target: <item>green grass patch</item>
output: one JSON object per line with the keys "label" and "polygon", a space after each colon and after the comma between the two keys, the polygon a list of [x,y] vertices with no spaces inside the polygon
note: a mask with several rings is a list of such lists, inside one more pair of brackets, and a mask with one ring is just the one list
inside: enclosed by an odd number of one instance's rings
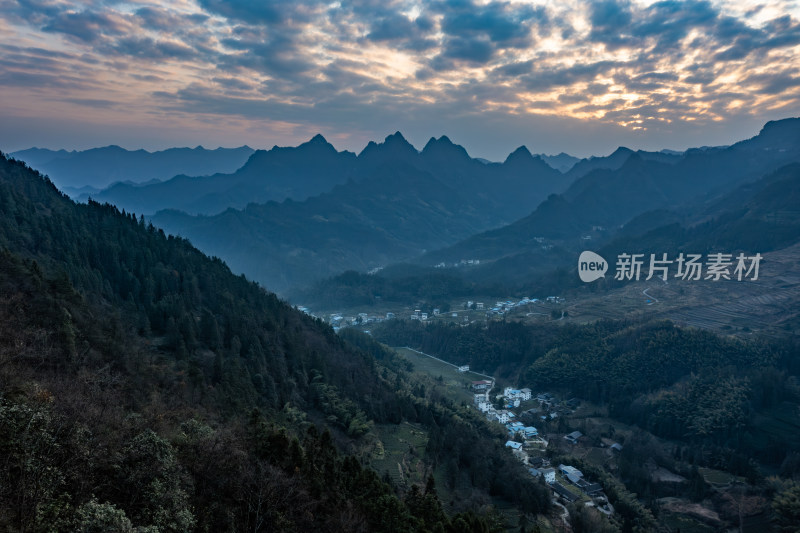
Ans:
{"label": "green grass patch", "polygon": [[593,448],[585,455],[584,459],[596,466],[601,467],[610,462],[610,458],[607,453],[605,449],[597,448]]}
{"label": "green grass patch", "polygon": [[396,352],[411,362],[414,366],[414,371],[428,375],[436,381],[441,377],[441,383],[445,386],[449,396],[455,401],[471,403],[474,397],[474,393],[471,387],[472,381],[487,380],[485,376],[472,372],[459,372],[456,367],[441,361],[405,348],[395,348]]}
{"label": "green grass patch", "polygon": [[386,472],[391,480],[399,487],[407,487],[412,484],[425,482],[425,468],[423,460],[428,439],[428,433],[423,427],[405,422],[397,425],[387,424],[377,425],[373,430],[378,439],[369,459],[370,466],[383,476]]}
{"label": "green grass patch", "polygon": [[727,485],[736,480],[743,482],[745,481],[743,477],[738,476],[719,470],[701,467],[697,469],[707,483],[715,485]]}

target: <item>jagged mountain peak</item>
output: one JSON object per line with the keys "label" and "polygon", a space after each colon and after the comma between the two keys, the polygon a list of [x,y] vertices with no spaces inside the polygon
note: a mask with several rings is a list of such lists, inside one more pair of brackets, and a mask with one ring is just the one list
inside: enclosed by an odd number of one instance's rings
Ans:
{"label": "jagged mountain peak", "polygon": [[516,161],[528,161],[536,159],[531,153],[526,146],[522,145],[509,154],[506,159],[505,163]]}
{"label": "jagged mountain peak", "polygon": [[371,140],[358,156],[360,158],[373,156],[377,154],[385,154],[389,153],[398,154],[412,154],[416,155],[418,152],[414,146],[410,144],[400,132],[396,132],[386,137],[383,142],[379,144]]}

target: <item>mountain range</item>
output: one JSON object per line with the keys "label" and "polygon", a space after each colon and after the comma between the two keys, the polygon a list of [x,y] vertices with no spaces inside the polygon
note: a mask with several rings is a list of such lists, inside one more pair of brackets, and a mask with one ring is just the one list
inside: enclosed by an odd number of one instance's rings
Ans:
{"label": "mountain range", "polygon": [[[319,313],[349,309],[371,310],[415,308],[448,310],[454,302],[529,294],[544,300],[544,295],[562,295],[567,301],[556,308],[569,312],[569,322],[576,324],[622,318],[668,319],[684,325],[747,337],[754,335],[781,337],[800,331],[800,282],[796,267],[800,251],[800,163],[790,163],[756,181],[745,183],[712,201],[700,200],[672,209],[656,209],[635,217],[604,242],[584,243],[584,248],[594,251],[610,263],[604,279],[584,284],[577,275],[578,250],[555,245],[548,249],[534,248],[475,265],[441,268],[407,264],[390,266],[370,275],[350,271],[289,293],[289,299],[306,304]],[[683,253],[706,257],[714,253],[730,254],[730,281],[686,281],[673,279],[677,273],[674,261]],[[641,283],[615,280],[616,258],[623,253],[643,255]],[[760,272],[755,280],[741,282],[734,271],[739,253],[751,258],[760,254]],[[672,262],[668,281],[658,278],[645,282],[650,254],[660,259],[665,253]],[[515,313],[511,321],[534,321],[541,326],[541,315],[554,309],[551,305],[538,304]]]}
{"label": "mountain range", "polygon": [[[415,257],[425,251],[445,246],[480,231],[510,222],[529,212],[549,194],[564,190],[568,184],[563,176],[521,146],[502,163],[483,163],[471,158],[463,148],[454,144],[446,137],[432,138],[421,151],[416,150],[399,132],[389,136],[380,144],[372,142],[357,156],[336,152],[327,144],[325,152],[351,164],[346,174],[347,182],[335,186],[330,191],[299,201],[291,200],[249,205],[242,210],[230,209],[213,216],[192,216],[176,210],[164,210],[150,217],[155,224],[189,239],[208,253],[225,258],[234,270],[246,273],[272,290],[283,291],[293,285],[302,284],[349,269],[371,269],[391,262]],[[312,154],[324,144],[320,137],[296,149],[303,154]],[[258,166],[254,156],[245,168]],[[268,162],[271,151],[262,156]]]}
{"label": "mountain range", "polygon": [[119,183],[91,195],[93,200],[111,203],[129,212],[144,213],[159,227],[188,239],[207,253],[224,258],[233,269],[282,294],[347,270],[368,271],[405,260],[429,267],[455,264],[463,260],[481,260],[483,265],[464,270],[467,280],[519,282],[539,272],[570,265],[572,256],[582,248],[602,246],[622,234],[640,234],[659,225],[658,213],[668,218],[683,207],[711,202],[741,185],[758,179],[788,163],[800,161],[800,119],[787,119],[767,123],[757,136],[725,147],[705,147],[679,152],[650,152],[620,147],[608,156],[578,160],[562,153],[550,161],[567,171],[562,173],[522,145],[501,163],[475,159],[445,136],[432,139],[419,151],[397,131],[380,143],[370,142],[359,154],[337,150],[320,135],[296,147],[280,147],[252,152],[238,169],[194,178],[184,174],[152,183]]}
{"label": "mountain range", "polygon": [[475,235],[451,247],[429,253],[423,260],[426,264],[436,264],[443,261],[456,261],[464,257],[493,260],[550,246],[565,246],[576,249],[607,239],[622,226],[644,212],[706,201],[728,192],[745,182],[756,180],[788,163],[800,161],[800,118],[767,123],[758,135],[728,147],[688,151],[684,154],[653,157],[637,152],[617,150],[610,158],[623,161],[618,168],[596,168],[577,179],[561,195],[552,195],[528,215],[505,227]]}
{"label": "mountain range", "polygon": [[101,191],[83,195],[77,199],[85,201],[90,195],[96,201],[111,203],[128,211],[150,215],[162,209],[176,209],[192,214],[217,214],[229,208],[241,209],[252,203],[264,203],[270,201],[282,201],[288,198],[300,200],[326,192],[353,177],[355,154],[346,151],[338,152],[319,134],[309,141],[296,147],[274,147],[270,150],[256,150],[233,171],[215,173],[197,177],[186,172],[166,180],[153,183],[118,183]]}
{"label": "mountain range", "polygon": [[571,263],[570,258],[583,247],[601,245],[613,237],[619,228],[644,212],[712,200],[748,181],[753,181],[789,162],[800,161],[800,119],[789,119],[767,123],[757,136],[726,147],[694,149],[682,153],[633,151],[622,147],[606,157],[583,160],[563,175],[521,146],[502,163],[483,163],[469,157],[465,150],[445,137],[431,140],[419,153],[397,132],[380,144],[371,143],[355,158],[357,170],[348,182],[307,201],[251,205],[243,210],[229,210],[213,217],[197,217],[174,211],[163,211],[152,217],[155,223],[190,239],[207,252],[224,257],[235,269],[280,292],[350,269],[365,271],[400,261],[415,261],[431,266],[473,259],[484,261],[476,270],[486,273],[486,279],[507,280],[509,269],[518,278],[531,275],[531,267],[513,268],[509,265],[531,265],[544,272]]}
{"label": "mountain range", "polygon": [[203,175],[220,172],[231,172],[241,167],[254,150],[249,147],[206,149],[200,146],[193,148],[171,148],[163,151],[127,150],[117,145],[80,151],[54,150],[35,148],[14,152],[8,155],[24,162],[48,176],[58,187],[72,195],[94,193],[114,183],[129,181],[137,183],[168,179],[178,174]]}

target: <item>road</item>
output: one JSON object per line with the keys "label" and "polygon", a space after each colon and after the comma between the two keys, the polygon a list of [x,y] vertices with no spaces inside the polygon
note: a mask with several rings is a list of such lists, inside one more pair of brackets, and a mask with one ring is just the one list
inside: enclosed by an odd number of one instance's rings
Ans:
{"label": "road", "polygon": [[[648,291],[653,287],[649,287],[649,288],[643,290],[642,293],[645,297],[652,300],[652,301],[648,302],[648,305],[652,305],[660,301],[655,297],[648,294]],[[668,281],[661,279],[664,284],[664,285],[668,285]]]}
{"label": "road", "polygon": [[565,525],[569,529],[570,525],[569,524],[569,513],[566,507],[555,499],[553,499],[552,502],[555,505],[559,507],[563,510],[561,517]]}
{"label": "road", "polygon": [[653,300],[647,302],[647,305],[653,305],[653,304],[658,302],[659,300],[653,296],[652,296],[647,293],[650,289],[651,288],[647,288],[642,291],[642,294],[649,300]]}

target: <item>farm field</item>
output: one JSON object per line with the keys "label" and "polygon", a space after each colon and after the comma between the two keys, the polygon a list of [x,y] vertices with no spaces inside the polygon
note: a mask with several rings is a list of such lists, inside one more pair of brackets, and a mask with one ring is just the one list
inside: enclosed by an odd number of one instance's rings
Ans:
{"label": "farm field", "polygon": [[395,351],[414,365],[414,372],[420,372],[436,380],[440,377],[454,401],[472,403],[474,396],[471,386],[473,381],[490,379],[484,375],[469,371],[460,373],[455,366],[440,360],[424,355],[417,351],[406,348],[395,348]]}
{"label": "farm field", "polygon": [[427,473],[422,460],[428,440],[428,435],[423,427],[406,422],[398,425],[386,424],[375,426],[374,431],[379,439],[375,445],[369,458],[370,466],[382,475],[387,475],[397,487],[407,488],[416,483],[424,484],[427,477]]}

